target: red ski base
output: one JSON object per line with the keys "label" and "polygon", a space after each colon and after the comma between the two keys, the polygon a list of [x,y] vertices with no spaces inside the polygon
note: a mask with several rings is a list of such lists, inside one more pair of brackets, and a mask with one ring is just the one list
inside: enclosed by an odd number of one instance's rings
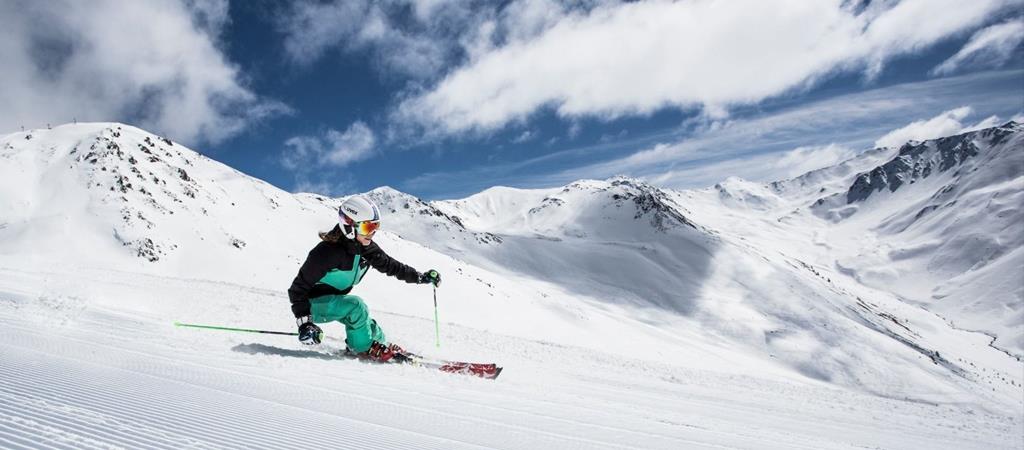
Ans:
{"label": "red ski base", "polygon": [[[448,373],[472,376],[487,379],[496,379],[504,369],[492,363],[474,363],[455,361],[434,360],[406,351],[394,354],[396,355],[387,363],[405,364],[437,370]],[[346,356],[357,358],[366,361],[372,361],[363,355],[359,355],[346,351]]]}
{"label": "red ski base", "polygon": [[501,373],[502,369],[494,364],[483,364],[459,362],[449,362],[438,369],[444,372],[453,373],[476,376],[487,379],[494,379]]}
{"label": "red ski base", "polygon": [[501,373],[502,368],[492,363],[474,363],[454,361],[434,361],[409,352],[404,352],[397,355],[395,359],[399,359],[401,363],[430,368],[439,370],[443,372],[464,375],[474,376],[486,379],[494,379]]}

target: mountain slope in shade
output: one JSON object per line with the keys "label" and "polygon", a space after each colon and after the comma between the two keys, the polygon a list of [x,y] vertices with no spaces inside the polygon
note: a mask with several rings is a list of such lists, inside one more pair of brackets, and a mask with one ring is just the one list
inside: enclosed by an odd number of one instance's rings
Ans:
{"label": "mountain slope in shade", "polygon": [[[527,191],[496,188],[464,200],[431,203],[430,207],[464,225],[468,232],[495,237],[489,242],[471,241],[445,237],[424,239],[414,231],[422,226],[416,214],[398,214],[390,220],[399,233],[424,245],[454,254],[473,264],[553,283],[576,293],[614,304],[628,303],[640,306],[672,310],[683,313],[692,309],[696,291],[707,270],[708,248],[717,244],[715,236],[689,221],[661,191],[635,180],[618,179],[609,181],[582,181],[554,190]],[[388,208],[388,198],[376,196]]]}

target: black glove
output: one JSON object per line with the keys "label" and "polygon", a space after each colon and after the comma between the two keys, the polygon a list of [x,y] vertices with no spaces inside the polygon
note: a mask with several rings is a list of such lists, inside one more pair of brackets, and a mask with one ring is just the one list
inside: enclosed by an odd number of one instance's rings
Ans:
{"label": "black glove", "polygon": [[322,342],[323,336],[322,330],[315,324],[311,320],[310,316],[305,316],[297,319],[298,327],[298,338],[301,343],[308,345],[318,344]]}
{"label": "black glove", "polygon": [[419,284],[425,284],[429,283],[432,284],[436,287],[438,287],[441,281],[441,277],[438,271],[432,269],[419,275]]}

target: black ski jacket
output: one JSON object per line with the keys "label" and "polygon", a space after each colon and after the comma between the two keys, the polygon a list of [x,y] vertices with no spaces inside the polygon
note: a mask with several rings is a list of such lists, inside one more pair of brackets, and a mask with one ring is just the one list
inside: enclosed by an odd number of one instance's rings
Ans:
{"label": "black ski jacket", "polygon": [[324,241],[317,244],[309,253],[288,291],[292,310],[296,318],[310,315],[310,304],[309,299],[325,295],[344,295],[351,291],[352,287],[360,281],[369,267],[410,283],[419,283],[420,275],[417,270],[390,257],[374,242],[367,246],[362,245],[353,239],[343,238],[335,243]]}

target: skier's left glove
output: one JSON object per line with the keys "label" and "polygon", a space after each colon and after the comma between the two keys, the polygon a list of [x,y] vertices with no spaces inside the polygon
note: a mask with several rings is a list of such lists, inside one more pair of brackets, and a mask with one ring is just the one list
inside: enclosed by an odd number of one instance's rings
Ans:
{"label": "skier's left glove", "polygon": [[440,286],[441,277],[438,271],[432,269],[420,274],[419,281],[420,284],[432,284],[436,287]]}
{"label": "skier's left glove", "polygon": [[310,316],[305,316],[297,319],[298,329],[298,338],[300,342],[307,345],[320,344],[323,338],[323,332],[317,325],[312,322]]}

